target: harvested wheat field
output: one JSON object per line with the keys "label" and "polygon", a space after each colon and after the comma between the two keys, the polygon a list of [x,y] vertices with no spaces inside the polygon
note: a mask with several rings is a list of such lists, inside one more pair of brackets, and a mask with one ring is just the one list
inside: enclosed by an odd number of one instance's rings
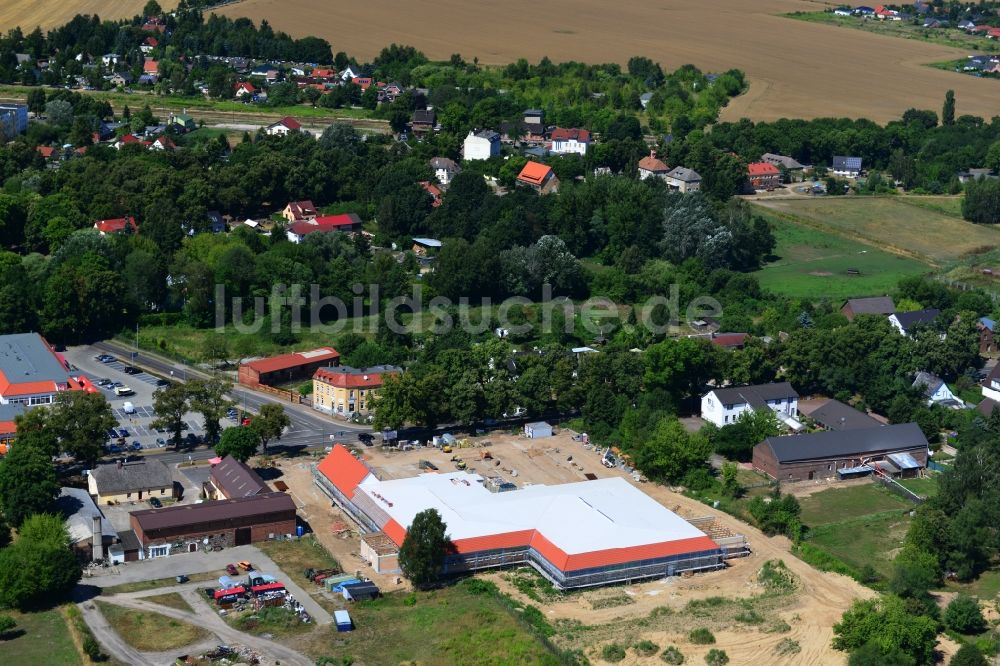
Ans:
{"label": "harvested wheat field", "polygon": [[[96,14],[102,19],[114,20],[133,17],[141,12],[147,0],[3,0],[0,4],[0,25],[5,30],[20,25],[26,34],[37,26],[48,29],[65,24],[78,14]],[[158,0],[160,5],[166,10],[174,8],[177,4],[176,0]]]}
{"label": "harvested wheat field", "polygon": [[598,0],[514,0],[500,5],[482,0],[442,0],[432,3],[401,3],[394,0],[371,0],[358,12],[339,11],[326,0],[246,0],[216,10],[230,17],[266,18],[273,27],[297,36],[313,34],[329,39],[335,52],[342,50],[362,60],[373,58],[384,45],[394,42],[416,46],[433,59],[445,59],[455,52],[488,64],[503,64],[521,58],[625,63],[631,55],[647,55],[671,69],[690,62],[708,71],[742,68],[751,78],[751,90],[723,112],[724,119],[772,120],[782,117],[864,116],[884,123],[912,107],[940,110],[946,89],[955,89],[959,114],[968,113],[989,118],[996,114],[1000,91],[999,83],[927,67],[923,64],[954,59],[968,55],[956,49],[779,17],[790,11],[814,11],[825,4],[800,0],[763,0],[754,4],[741,0],[631,0],[609,3]]}

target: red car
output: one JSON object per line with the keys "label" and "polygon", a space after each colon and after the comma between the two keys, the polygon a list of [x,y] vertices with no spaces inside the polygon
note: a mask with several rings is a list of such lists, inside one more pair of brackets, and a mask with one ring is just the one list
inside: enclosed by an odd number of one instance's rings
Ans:
{"label": "red car", "polygon": [[227,574],[231,576],[235,576],[239,574],[237,567],[233,564],[226,564],[226,570]]}

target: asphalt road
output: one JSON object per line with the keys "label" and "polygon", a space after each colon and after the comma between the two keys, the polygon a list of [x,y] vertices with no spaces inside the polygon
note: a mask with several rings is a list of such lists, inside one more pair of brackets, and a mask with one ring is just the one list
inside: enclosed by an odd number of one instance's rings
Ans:
{"label": "asphalt road", "polygon": [[[229,397],[238,407],[251,412],[258,412],[261,406],[270,403],[283,405],[291,423],[279,441],[270,443],[269,448],[319,448],[331,445],[335,441],[356,441],[360,433],[371,432],[371,427],[336,421],[317,413],[308,406],[292,404],[269,395],[260,393],[235,385]],[[190,378],[210,378],[210,374],[187,365],[172,362],[164,358],[142,351],[132,363],[159,376],[177,381],[185,381]],[[208,448],[199,447],[189,451],[168,451],[155,455],[165,463],[180,462],[191,459],[198,460],[214,457],[214,452]],[[135,349],[115,341],[105,341],[92,344],[95,350],[112,354],[123,359],[131,359]]]}

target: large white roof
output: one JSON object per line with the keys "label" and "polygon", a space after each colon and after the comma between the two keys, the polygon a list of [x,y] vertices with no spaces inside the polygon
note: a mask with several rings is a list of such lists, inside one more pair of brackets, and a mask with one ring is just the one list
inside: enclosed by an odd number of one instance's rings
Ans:
{"label": "large white roof", "polygon": [[431,507],[439,511],[452,541],[525,530],[538,530],[551,542],[569,555],[701,537],[705,534],[621,478],[616,477],[551,486],[537,485],[495,494],[484,487],[481,475],[463,472],[440,473],[431,473],[404,479],[380,481],[370,474],[359,486],[357,491],[365,494],[403,528],[408,528],[417,513]]}

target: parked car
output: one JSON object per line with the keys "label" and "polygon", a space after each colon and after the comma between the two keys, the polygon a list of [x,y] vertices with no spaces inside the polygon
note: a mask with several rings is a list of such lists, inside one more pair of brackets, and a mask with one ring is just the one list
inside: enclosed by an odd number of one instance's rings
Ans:
{"label": "parked car", "polygon": [[245,571],[249,572],[254,570],[254,568],[249,561],[239,561],[238,566]]}
{"label": "parked car", "polygon": [[166,441],[162,438],[156,438],[156,443],[158,447],[165,447],[166,445]]}
{"label": "parked car", "polygon": [[151,497],[148,501],[151,506],[155,508],[161,508],[162,504],[159,499],[155,497]]}
{"label": "parked car", "polygon": [[126,374],[133,375],[138,374],[142,371],[132,366],[125,366],[123,370]]}
{"label": "parked car", "polygon": [[139,451],[143,448],[140,442],[136,440],[134,440],[131,445],[133,451]]}
{"label": "parked car", "polygon": [[129,437],[130,433],[126,428],[122,427],[117,429],[117,433],[119,437]]}
{"label": "parked car", "polygon": [[156,382],[156,386],[161,387],[168,386],[170,382],[164,379],[157,379]]}
{"label": "parked car", "polygon": [[226,570],[227,574],[231,576],[235,576],[239,574],[237,567],[231,563],[226,565]]}
{"label": "parked car", "polygon": [[122,385],[115,387],[114,392],[117,396],[122,396],[133,395],[134,393],[133,389],[125,385]]}

